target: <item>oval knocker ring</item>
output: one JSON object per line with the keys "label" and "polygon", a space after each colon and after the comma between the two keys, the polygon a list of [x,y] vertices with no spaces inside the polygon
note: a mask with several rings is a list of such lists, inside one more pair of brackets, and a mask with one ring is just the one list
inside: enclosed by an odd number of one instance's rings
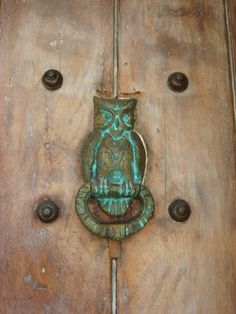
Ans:
{"label": "oval knocker ring", "polygon": [[142,184],[139,196],[141,203],[141,209],[139,215],[135,218],[129,222],[125,223],[120,223],[112,224],[106,223],[106,224],[98,222],[91,212],[89,208],[88,203],[91,198],[91,191],[90,182],[81,187],[76,197],[76,210],[79,217],[84,226],[91,232],[96,235],[104,238],[108,238],[112,240],[122,240],[127,237],[136,233],[144,228],[144,227],[152,217],[154,212],[154,203],[153,198],[151,194],[147,188]]}

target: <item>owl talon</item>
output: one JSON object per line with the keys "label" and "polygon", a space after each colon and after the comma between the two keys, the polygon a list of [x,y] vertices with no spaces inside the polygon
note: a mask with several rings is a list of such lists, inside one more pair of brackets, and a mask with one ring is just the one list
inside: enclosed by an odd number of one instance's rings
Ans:
{"label": "owl talon", "polygon": [[99,186],[99,194],[102,195],[103,193],[103,191],[104,187],[103,189],[103,183],[104,179],[100,179]]}
{"label": "owl talon", "polygon": [[92,195],[96,197],[104,195],[108,195],[109,191],[108,182],[107,184],[107,179],[102,179],[98,180],[92,180],[91,185],[91,189]]}
{"label": "owl talon", "polygon": [[139,186],[135,184],[130,180],[128,181],[126,181],[124,185],[125,186],[125,190],[123,195],[131,197],[134,197],[138,195],[139,190]]}
{"label": "owl talon", "polygon": [[122,196],[124,195],[123,184],[124,183],[121,183],[119,189],[119,195]]}
{"label": "owl talon", "polygon": [[124,187],[124,192],[125,196],[128,196],[129,194],[129,185],[127,180],[124,185],[125,189]]}
{"label": "owl talon", "polygon": [[137,189],[137,185],[135,184],[131,181],[130,180],[130,184],[131,196],[133,197],[137,196],[138,192],[139,189]]}
{"label": "owl talon", "polygon": [[130,182],[130,195],[133,196],[134,196],[136,192],[135,187],[133,183],[133,182],[130,181],[129,184]]}
{"label": "owl talon", "polygon": [[127,180],[125,183],[125,196],[132,196],[133,185],[131,181]]}
{"label": "owl talon", "polygon": [[99,189],[98,184],[96,180],[92,180],[91,183],[91,192],[93,193],[90,193],[94,196],[98,195]]}
{"label": "owl talon", "polygon": [[107,195],[108,195],[109,191],[109,188],[107,179],[104,179],[103,183],[105,184],[103,186],[104,190],[104,194]]}

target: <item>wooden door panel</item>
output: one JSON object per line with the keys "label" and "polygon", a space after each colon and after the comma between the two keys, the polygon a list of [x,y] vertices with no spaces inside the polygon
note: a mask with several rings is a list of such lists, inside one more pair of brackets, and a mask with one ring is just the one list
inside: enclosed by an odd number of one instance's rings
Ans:
{"label": "wooden door panel", "polygon": [[[236,312],[235,295],[235,267],[236,257],[233,245],[235,241],[235,177],[233,107],[229,79],[228,56],[223,1],[169,1],[163,0],[129,1],[121,0],[120,27],[120,82],[121,94],[136,93],[139,97],[136,129],[143,135],[148,147],[148,167],[145,182],[155,197],[156,211],[153,221],[139,234],[123,242],[119,274],[119,305],[122,313],[176,313],[232,313]],[[190,204],[192,211],[190,219],[184,224],[174,223],[168,216],[167,210],[170,203],[177,198],[182,198]],[[183,93],[174,93],[167,86],[168,75],[176,71],[184,72],[189,77],[189,88]]]}
{"label": "wooden door panel", "polygon": [[[230,40],[232,40],[232,43],[234,52],[234,56],[232,56],[234,60],[234,75],[236,70],[235,68],[235,64],[236,48],[236,27],[235,29],[236,21],[236,2],[233,0],[225,0],[226,4],[226,14],[228,18],[228,21],[226,21],[230,24],[228,25],[229,29],[229,32],[231,36]],[[234,79],[235,81],[235,78]]]}
{"label": "wooden door panel", "polygon": [[[111,89],[112,57],[112,1],[55,1],[15,1],[2,1],[1,12],[1,125],[1,210],[0,227],[1,231],[0,250],[1,280],[1,313],[33,314],[40,313],[110,313],[110,263],[107,251],[106,241],[90,235],[77,218],[74,202],[76,193],[83,182],[80,166],[81,150],[84,142],[92,129],[93,104],[92,99],[97,89],[105,93]],[[61,217],[55,222],[46,226],[34,217],[34,209],[40,201],[48,196],[61,207]],[[41,76],[50,68],[58,69],[64,75],[64,83],[60,90],[53,92],[46,90],[41,83]]]}
{"label": "wooden door panel", "polygon": [[229,62],[231,69],[231,73],[232,88],[234,103],[234,111],[236,108],[236,103],[235,105],[236,99],[236,2],[233,0],[227,1],[229,0],[225,0],[225,11],[226,15],[227,33],[228,37],[229,55]]}
{"label": "wooden door panel", "polygon": [[[234,115],[230,77],[228,41],[223,1],[151,0],[120,0],[119,47],[120,97],[138,97],[136,129],[144,137],[148,152],[148,165],[145,182],[155,198],[156,211],[153,219],[140,233],[123,241],[121,247],[121,256],[118,260],[118,313],[209,314],[236,313],[235,292],[235,194]],[[75,313],[111,313],[110,262],[107,241],[90,234],[83,226],[76,215],[74,202],[76,193],[83,183],[81,168],[82,148],[92,130],[93,97],[96,93],[111,96],[112,84],[112,0],[83,1],[10,0],[1,2],[1,33],[0,37],[1,89],[0,156],[1,160],[0,269],[2,282],[0,292],[0,313],[8,314]],[[34,209],[45,197],[53,200],[61,207],[61,216],[53,223],[45,225],[34,216]],[[182,198],[190,204],[192,211],[190,218],[186,223],[174,223],[168,216],[168,205],[177,198]],[[54,92],[45,89],[41,81],[42,75],[50,68],[58,69],[63,74],[64,80],[62,88]],[[189,88],[183,93],[175,93],[167,87],[168,76],[175,71],[185,72],[189,79]],[[229,2],[231,11],[234,4]]]}

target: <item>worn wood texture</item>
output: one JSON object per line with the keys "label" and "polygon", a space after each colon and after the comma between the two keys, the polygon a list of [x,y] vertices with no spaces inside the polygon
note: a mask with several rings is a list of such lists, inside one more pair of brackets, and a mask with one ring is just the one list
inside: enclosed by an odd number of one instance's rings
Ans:
{"label": "worn wood texture", "polygon": [[[119,305],[120,313],[133,314],[145,313],[154,314],[206,314],[236,313],[236,296],[235,203],[235,173],[233,107],[230,86],[223,1],[219,0],[198,1],[178,0],[135,0],[129,1],[121,0],[120,53],[120,86],[122,95],[133,93],[140,95],[137,110],[137,129],[143,136],[148,146],[148,166],[145,183],[154,195],[156,206],[155,218],[145,229],[135,236],[123,242],[119,267]],[[187,223],[175,223],[168,218],[167,207],[176,198],[184,198],[192,207],[192,215]],[[171,91],[167,88],[167,77],[174,71],[184,72],[189,78],[189,89],[180,95]]]}
{"label": "worn wood texture", "polygon": [[[119,313],[130,314],[203,314],[236,313],[235,186],[234,134],[232,100],[230,87],[223,0],[198,1],[176,0],[121,0],[120,53],[120,84],[122,96],[134,94],[139,97],[136,128],[143,135],[148,147],[148,168],[145,182],[154,195],[156,206],[155,218],[143,231],[122,243],[121,249],[103,240],[90,235],[77,218],[74,207],[74,200],[77,190],[83,183],[80,165],[82,147],[92,129],[93,97],[96,91],[104,95],[111,95],[112,33],[112,0],[85,1],[3,0],[1,4],[1,39],[0,43],[1,81],[0,156],[1,160],[0,259],[1,282],[0,295],[0,313],[8,314],[75,313],[110,313],[110,265],[109,256],[118,257]],[[44,197],[50,197],[62,207],[61,218],[49,225],[43,225],[34,217],[34,209]],[[191,205],[192,215],[186,224],[173,223],[167,215],[168,205],[176,198],[183,198]],[[63,88],[55,92],[46,91],[41,83],[41,77],[48,68],[60,69],[64,77]],[[166,83],[168,75],[175,71],[182,71],[188,75],[190,82],[189,88],[184,94],[176,94],[169,90]]]}
{"label": "worn wood texture", "polygon": [[[77,217],[74,203],[76,192],[83,183],[80,165],[81,147],[92,129],[93,103],[92,99],[97,89],[104,94],[111,89],[112,59],[112,4],[110,0],[83,1],[29,0],[23,1],[3,0],[1,8],[1,36],[0,49],[1,77],[1,116],[0,129],[1,171],[0,189],[1,193],[0,226],[0,268],[1,272],[0,305],[0,313],[8,314],[77,313],[110,313],[110,261],[107,241],[93,237],[83,226]],[[34,215],[34,209],[44,197],[53,198],[61,208],[61,217],[54,223],[46,225],[37,220]],[[49,92],[41,85],[41,77],[48,68],[55,68],[61,71],[64,77],[63,88],[54,92]]]}
{"label": "worn wood texture", "polygon": [[226,19],[228,27],[228,35],[229,53],[231,72],[232,93],[234,101],[234,108],[235,122],[236,120],[236,1],[234,0],[225,0],[226,14]]}
{"label": "worn wood texture", "polygon": [[[226,0],[224,1],[228,1],[229,5],[228,3],[230,17],[231,19],[230,30],[232,33],[233,44],[234,54],[234,72],[236,73],[236,39],[236,1],[234,0]],[[234,78],[235,80],[236,81],[236,78]],[[236,82],[235,84],[236,87]]]}

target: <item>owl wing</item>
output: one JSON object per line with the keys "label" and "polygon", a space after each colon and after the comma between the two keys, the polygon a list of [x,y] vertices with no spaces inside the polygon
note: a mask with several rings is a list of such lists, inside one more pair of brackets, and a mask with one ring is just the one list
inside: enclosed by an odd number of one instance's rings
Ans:
{"label": "owl wing", "polygon": [[91,171],[94,160],[94,150],[95,146],[99,143],[101,138],[100,137],[98,133],[92,133],[89,138],[89,139],[83,149],[82,154],[82,170],[84,178],[86,182],[90,182],[91,180]]}
{"label": "owl wing", "polygon": [[141,136],[135,131],[133,132],[132,133],[132,140],[134,141],[136,161],[139,171],[141,179],[142,180],[143,180],[145,172],[146,167],[146,163],[147,157],[145,143]]}

